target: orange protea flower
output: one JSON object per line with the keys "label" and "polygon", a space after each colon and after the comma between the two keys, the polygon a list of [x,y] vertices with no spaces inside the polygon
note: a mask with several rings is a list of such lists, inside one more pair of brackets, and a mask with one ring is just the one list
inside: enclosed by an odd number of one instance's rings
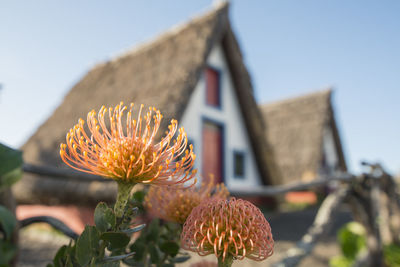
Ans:
{"label": "orange protea flower", "polygon": [[225,199],[212,198],[196,207],[189,216],[184,224],[181,236],[181,242],[182,248],[196,252],[202,256],[214,253],[217,257],[219,262],[230,262],[229,267],[233,259],[237,259],[241,260],[245,257],[255,260],[260,261],[265,259],[272,255],[274,243],[270,226],[259,209],[251,203],[247,201],[233,198]]}
{"label": "orange protea flower", "polygon": [[184,189],[179,189],[168,187],[151,187],[146,195],[144,204],[151,214],[157,217],[182,224],[184,223],[194,207],[198,206],[201,202],[211,197],[217,197],[225,199],[229,196],[229,192],[223,183],[215,185],[213,176],[207,183],[203,182],[200,188],[193,187]]}
{"label": "orange protea flower", "polygon": [[[102,106],[97,115],[94,109],[87,114],[87,125],[90,135],[86,134],[84,119],[79,119],[78,123],[69,132],[66,137],[66,144],[61,144],[60,154],[63,161],[71,167],[80,171],[114,179],[119,182],[134,183],[151,183],[161,185],[183,184],[194,177],[196,170],[191,172],[195,158],[192,145],[187,151],[187,135],[181,127],[176,139],[172,140],[176,132],[178,124],[176,120],[172,120],[165,137],[158,143],[154,141],[163,115],[155,108],[150,107],[142,119],[143,104],[138,113],[137,120],[132,119],[133,103],[131,103],[129,110],[122,102],[113,109]],[[127,110],[126,119],[123,119],[125,110]],[[107,113],[109,119],[106,124]]]}

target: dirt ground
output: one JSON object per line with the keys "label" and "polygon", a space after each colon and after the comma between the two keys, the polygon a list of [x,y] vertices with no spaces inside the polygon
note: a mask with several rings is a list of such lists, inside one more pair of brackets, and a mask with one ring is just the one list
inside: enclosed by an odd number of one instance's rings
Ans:
{"label": "dirt ground", "polygon": [[[293,246],[304,234],[312,223],[316,213],[316,209],[311,209],[303,211],[280,213],[267,214],[266,217],[271,226],[275,242],[274,255],[265,261],[260,262],[256,262],[248,260],[238,261],[233,264],[233,266],[269,266],[273,263],[279,261],[287,250]],[[69,242],[69,239],[60,235],[56,235],[44,230],[34,231],[27,229],[20,232],[20,240],[19,267],[29,267],[44,266],[51,261],[55,253],[60,246]],[[344,210],[340,210],[335,218],[335,223],[328,235],[316,245],[312,253],[301,261],[300,267],[316,267],[329,266],[329,259],[334,256],[340,253],[339,247],[337,246],[335,233],[343,224],[351,220],[350,214]],[[190,261],[177,265],[181,267],[189,266],[193,263],[199,262],[204,260],[217,262],[213,255],[203,257],[193,254]]]}

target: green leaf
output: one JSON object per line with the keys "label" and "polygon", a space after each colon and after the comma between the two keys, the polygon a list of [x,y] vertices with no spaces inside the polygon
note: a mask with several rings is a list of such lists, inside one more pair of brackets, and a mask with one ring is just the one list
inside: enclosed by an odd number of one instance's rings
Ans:
{"label": "green leaf", "polygon": [[157,242],[158,240],[160,229],[159,225],[159,221],[158,219],[154,219],[150,224],[148,229],[146,237],[147,241],[152,241]]}
{"label": "green leaf", "polygon": [[132,252],[135,252],[134,259],[137,261],[142,261],[143,258],[145,253],[146,247],[146,245],[138,240],[130,247],[130,248]]}
{"label": "green leaf", "polygon": [[17,168],[1,176],[0,177],[0,188],[3,187],[10,187],[15,183],[20,180],[23,174],[23,172],[21,168]]}
{"label": "green leaf", "polygon": [[70,255],[67,255],[67,257],[65,267],[77,267],[75,263],[75,266],[74,266],[72,258]]}
{"label": "green leaf", "polygon": [[400,246],[399,246],[395,244],[384,245],[384,259],[386,266],[396,267],[400,267]]}
{"label": "green leaf", "polygon": [[75,255],[77,260],[80,265],[85,266],[90,262],[92,258],[96,256],[98,254],[99,244],[99,234],[97,230],[94,226],[90,226],[86,225],[85,229],[81,235],[78,239],[76,245]]}
{"label": "green leaf", "polygon": [[105,212],[105,219],[106,221],[110,226],[112,230],[115,226],[116,224],[116,218],[114,213],[112,209],[110,208],[108,208]]}
{"label": "green leaf", "polygon": [[94,214],[94,221],[96,226],[100,232],[104,232],[107,231],[108,227],[108,224],[106,220],[105,219],[105,213],[107,209],[108,208],[106,203],[102,202],[101,202],[96,206]]}
{"label": "green leaf", "polygon": [[102,202],[100,202],[97,206],[94,213],[94,220],[97,227],[100,232],[106,232],[109,228],[113,228],[115,225],[115,216],[111,208],[108,207],[106,203]]}
{"label": "green leaf", "polygon": [[0,143],[0,177],[13,170],[19,168],[21,168],[23,163],[22,156],[22,152],[18,150],[13,149]]}
{"label": "green leaf", "polygon": [[150,245],[149,248],[150,258],[152,263],[157,264],[159,263],[161,259],[161,255],[159,254],[161,254],[157,247],[153,245]]}
{"label": "green leaf", "polygon": [[63,267],[63,260],[66,256],[67,252],[67,246],[65,245],[63,245],[57,252],[55,256],[53,261],[54,265],[54,267]]}
{"label": "green leaf", "polygon": [[126,234],[130,235],[134,233],[142,230],[146,225],[147,224],[143,224],[139,225],[135,227],[127,229],[124,229],[120,231]]}
{"label": "green leaf", "polygon": [[111,250],[123,248],[127,246],[130,240],[130,237],[123,233],[119,232],[107,232],[105,233],[104,233],[99,237],[103,240],[107,242],[109,242]]}
{"label": "green leaf", "polygon": [[161,266],[164,267],[174,267],[175,265],[171,263],[165,263]]}
{"label": "green leaf", "polygon": [[8,266],[8,263],[12,260],[15,255],[17,251],[17,250],[16,246],[9,242],[2,240],[0,240],[0,265]]}
{"label": "green leaf", "polygon": [[144,200],[145,195],[144,191],[137,191],[132,195],[132,199],[136,200],[138,202],[142,203]]}
{"label": "green leaf", "polygon": [[171,241],[167,241],[163,243],[160,246],[161,251],[173,257],[174,257],[178,254],[180,247],[176,242]]}
{"label": "green leaf", "polygon": [[[72,266],[74,265],[71,258],[73,258],[75,254],[75,247],[70,244],[73,242],[69,242],[71,243],[68,245],[65,245],[59,248],[53,260],[53,267],[59,267]],[[74,262],[76,266],[79,265],[75,262]]]}
{"label": "green leaf", "polygon": [[362,225],[358,223],[354,222],[350,222],[340,229],[338,234],[338,238],[343,254],[346,258],[352,259],[356,258],[358,253],[366,247],[366,240],[365,231]]}
{"label": "green leaf", "polygon": [[347,258],[343,256],[337,256],[333,258],[331,258],[329,263],[330,267],[351,267],[353,265],[354,261],[354,260]]}
{"label": "green leaf", "polygon": [[5,234],[6,240],[9,240],[11,237],[14,230],[16,226],[16,220],[12,212],[7,209],[3,206],[0,205],[0,225],[2,229],[3,229]]}

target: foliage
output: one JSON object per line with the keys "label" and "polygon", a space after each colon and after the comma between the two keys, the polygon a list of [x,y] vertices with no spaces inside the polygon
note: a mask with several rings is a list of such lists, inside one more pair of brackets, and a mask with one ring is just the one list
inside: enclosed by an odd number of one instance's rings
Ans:
{"label": "foliage", "polygon": [[47,266],[52,267],[71,266],[76,267],[93,266],[108,267],[119,266],[120,261],[133,255],[134,252],[128,253],[126,249],[131,239],[131,235],[141,230],[144,226],[143,224],[133,227],[131,223],[137,209],[127,204],[126,211],[124,217],[120,219],[116,217],[113,209],[109,208],[105,203],[101,202],[96,207],[94,215],[95,226],[86,226],[84,230],[76,241],[64,246],[59,249],[52,263]]}
{"label": "foliage", "polygon": [[400,245],[390,244],[385,246],[384,247],[384,261],[387,266],[394,267],[400,267]]}
{"label": "foliage", "polygon": [[[135,242],[135,243],[129,246],[130,251],[135,253],[134,256],[123,261],[127,266],[148,266],[152,265],[169,267],[167,266],[174,266],[174,264],[184,262],[190,258],[187,254],[179,252],[180,246],[179,238],[182,228],[180,224],[169,222],[165,222],[156,218],[151,220],[148,227],[147,227],[140,232],[140,235]],[[144,200],[146,195],[145,191],[136,191],[133,195],[130,201],[130,204],[138,208],[138,213],[144,217],[147,217],[147,212],[143,205]]]}
{"label": "foliage", "polygon": [[0,143],[0,190],[6,188],[4,187],[9,187],[16,182],[22,177],[22,152],[18,150],[15,150]]}
{"label": "foliage", "polygon": [[173,266],[177,263],[184,262],[190,258],[187,253],[179,253],[180,247],[179,238],[182,228],[180,224],[170,222],[166,223],[160,222],[160,219],[155,219],[150,223],[149,227],[142,231],[140,236],[130,248],[132,251],[136,253],[133,257],[123,261],[130,266],[148,266],[152,264],[156,266],[164,267]]}
{"label": "foliage", "polygon": [[[148,266],[152,265],[161,266],[174,266],[175,263],[186,261],[190,257],[185,254],[180,253],[179,237],[181,229],[181,225],[173,223],[164,223],[157,219],[152,220],[148,227],[144,228],[144,224],[132,227],[132,219],[138,215],[146,215],[142,203],[144,199],[144,191],[137,191],[133,195],[125,209],[123,218],[118,219],[114,211],[104,203],[99,203],[96,208],[94,214],[95,226],[86,226],[84,230],[77,240],[60,248],[53,261],[48,267],[76,266],[91,266],[109,267],[118,266],[122,260],[127,266]],[[132,234],[141,231],[140,235],[133,244],[130,242]]]}
{"label": "foliage", "polygon": [[343,228],[339,232],[338,237],[339,243],[341,247],[342,252],[345,257],[353,259],[357,256],[359,252],[366,248],[366,233],[364,227],[360,223],[354,222],[350,222]]}
{"label": "foliage", "polygon": [[343,256],[336,256],[330,260],[330,266],[333,267],[351,267],[353,265],[354,261],[354,259],[350,259]]}
{"label": "foliage", "polygon": [[6,267],[14,257],[17,251],[16,245],[12,243],[12,236],[16,226],[16,219],[14,215],[7,209],[3,206],[0,205],[0,267]]}
{"label": "foliage", "polygon": [[354,262],[358,254],[359,253],[366,248],[366,233],[364,227],[360,223],[354,222],[350,222],[340,229],[338,233],[338,241],[342,252],[341,256],[334,257],[330,262],[330,266],[335,267],[350,267]]}
{"label": "foliage", "polygon": [[[19,180],[22,176],[22,151],[15,150],[0,143],[0,195],[3,190],[9,187]],[[14,214],[5,207],[0,205],[0,267],[8,266],[16,254],[17,248],[13,241],[13,234],[16,229],[17,222]]]}
{"label": "foliage", "polygon": [[[330,267],[349,267],[353,265],[357,257],[360,252],[366,249],[367,245],[366,232],[364,228],[361,224],[354,222],[350,222],[340,229],[338,233],[338,240],[342,251],[342,255],[332,258],[330,262]],[[395,267],[400,267],[400,246],[393,244],[383,246],[384,260],[386,266]]]}

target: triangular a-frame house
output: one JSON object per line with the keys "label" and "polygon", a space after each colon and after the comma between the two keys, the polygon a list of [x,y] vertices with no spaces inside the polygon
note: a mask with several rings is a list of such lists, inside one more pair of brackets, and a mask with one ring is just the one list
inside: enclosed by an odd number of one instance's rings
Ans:
{"label": "triangular a-frame house", "polygon": [[[114,106],[122,100],[126,103],[133,102],[147,106],[154,106],[161,110],[164,116],[162,127],[166,127],[171,118],[177,119],[187,132],[197,154],[196,167],[205,175],[211,171],[230,188],[252,187],[277,183],[278,175],[274,166],[272,153],[264,136],[264,126],[261,114],[254,98],[250,76],[244,64],[242,54],[229,20],[227,3],[222,3],[209,12],[163,34],[152,41],[137,47],[116,58],[98,65],[93,68],[73,87],[53,114],[45,121],[22,147],[25,161],[32,164],[65,168],[59,157],[59,144],[65,140],[65,134],[77,122],[78,118],[85,118],[87,112],[93,109],[98,110],[102,105]],[[101,199],[106,200],[115,196],[115,188],[108,183],[93,182],[89,183],[56,180],[27,174],[14,190],[18,200],[27,203],[62,203],[87,202],[96,203]]]}
{"label": "triangular a-frame house", "polygon": [[267,104],[260,105],[260,109],[263,115],[266,125],[265,136],[274,151],[275,161],[279,169],[281,176],[280,184],[284,184],[301,181],[308,182],[318,177],[331,176],[339,172],[346,172],[347,169],[339,133],[334,114],[334,110],[332,104],[332,90],[328,89],[297,97],[287,99]]}

